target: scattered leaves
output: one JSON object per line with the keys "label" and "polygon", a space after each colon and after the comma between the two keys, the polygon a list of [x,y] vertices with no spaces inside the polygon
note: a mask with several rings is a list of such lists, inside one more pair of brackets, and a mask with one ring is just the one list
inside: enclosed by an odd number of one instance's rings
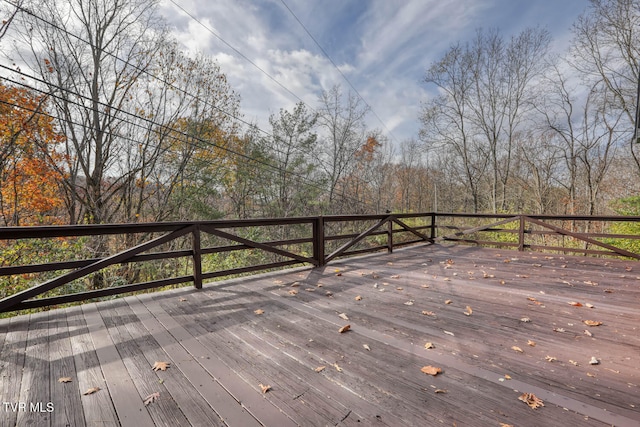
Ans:
{"label": "scattered leaves", "polygon": [[344,333],[348,331],[349,329],[350,331],[350,324],[346,324],[348,325],[345,325],[338,330],[339,333]]}
{"label": "scattered leaves", "polygon": [[535,347],[536,346],[536,342],[532,340],[528,340],[527,344],[532,347]]}
{"label": "scattered leaves", "polygon": [[60,383],[65,383],[72,382],[72,378],[70,377],[62,377],[58,379],[59,384]]}
{"label": "scattered leaves", "polygon": [[448,331],[444,330],[443,332],[448,335],[453,336],[455,336],[453,332]]}
{"label": "scattered leaves", "polygon": [[424,343],[426,344],[424,345],[425,349],[434,349],[435,347],[436,346],[432,343],[430,342],[426,342],[428,343]]}
{"label": "scattered leaves", "polygon": [[332,365],[338,372],[343,372],[343,369],[339,366],[337,362]]}
{"label": "scattered leaves", "polygon": [[579,365],[578,362],[577,362],[573,360],[569,360],[569,364],[570,363],[575,366],[578,366]]}
{"label": "scattered leaves", "polygon": [[144,406],[148,406],[151,402],[152,403],[160,397],[160,393],[158,392],[154,392],[146,397],[144,400]]}
{"label": "scattered leaves", "polygon": [[547,355],[545,358],[546,361],[551,362],[555,361],[558,359],[555,357]]}
{"label": "scattered leaves", "polygon": [[426,373],[424,374],[435,376],[442,372],[442,369],[438,367],[435,367],[430,365],[428,366],[423,366],[425,367],[421,368],[421,372]]}
{"label": "scattered leaves", "polygon": [[262,393],[264,394],[271,390],[273,388],[269,385],[258,384],[261,390]]}
{"label": "scattered leaves", "polygon": [[532,393],[524,393],[517,399],[524,402],[530,407],[534,409],[545,406],[542,400],[538,398]]}
{"label": "scattered leaves", "polygon": [[255,311],[254,309],[254,314],[259,315],[265,314],[263,313],[266,312],[262,309],[256,309]]}
{"label": "scattered leaves", "polygon": [[433,391],[437,394],[443,394],[447,393],[447,391],[443,389],[436,389]]}
{"label": "scattered leaves", "polygon": [[186,302],[187,300],[188,299],[184,297],[180,297],[179,300],[181,302]]}
{"label": "scattered leaves", "polygon": [[404,305],[412,306],[414,303],[414,301],[412,300],[405,302]]}
{"label": "scattered leaves", "polygon": [[615,291],[612,289],[605,289],[604,292],[607,293],[612,293]]}
{"label": "scattered leaves", "polygon": [[168,362],[160,361],[156,361],[153,366],[153,371],[159,371],[157,370],[166,371],[167,368],[170,367],[170,363]]}
{"label": "scattered leaves", "polygon": [[403,289],[403,287],[397,287],[396,290],[402,291]]}
{"label": "scattered leaves", "polygon": [[287,292],[291,295],[295,295],[298,294],[298,290],[295,289],[291,289]]}
{"label": "scattered leaves", "polygon": [[371,349],[368,344],[363,344],[363,348],[368,351],[371,351]]}
{"label": "scattered leaves", "polygon": [[515,351],[520,353],[524,353],[524,352],[520,347],[516,346],[512,346],[511,349]]}
{"label": "scattered leaves", "polygon": [[354,298],[357,302],[358,301],[362,300],[362,296],[358,295]]}
{"label": "scattered leaves", "polygon": [[314,369],[314,371],[318,373],[323,371],[327,367],[323,366],[320,366]]}
{"label": "scattered leaves", "polygon": [[510,375],[506,374],[505,373],[504,378],[507,380],[511,380],[512,378]]}
{"label": "scattered leaves", "polygon": [[584,305],[588,308],[594,308],[594,305],[589,303],[587,303]]}
{"label": "scattered leaves", "polygon": [[531,319],[527,317],[524,317],[520,319],[520,322],[526,323],[530,323],[531,321]]}
{"label": "scattered leaves", "polygon": [[572,302],[568,302],[568,304],[574,306],[578,307],[582,307],[584,305],[579,302],[571,301]]}
{"label": "scattered leaves", "polygon": [[466,311],[464,313],[465,315],[470,316],[473,312],[472,308],[471,307],[467,305],[466,307]]}
{"label": "scattered leaves", "polygon": [[583,324],[584,323],[589,326],[598,326],[602,325],[602,322],[600,321],[588,320],[584,320]]}
{"label": "scattered leaves", "polygon": [[594,336],[593,335],[590,331],[586,330],[584,330],[583,334],[590,337]]}
{"label": "scattered leaves", "polygon": [[422,313],[424,315],[431,316],[435,316],[436,314],[434,312],[426,310],[423,310]]}
{"label": "scattered leaves", "polygon": [[444,303],[448,305],[452,303],[452,300],[445,300],[445,302]]}
{"label": "scattered leaves", "polygon": [[527,297],[527,300],[532,301],[537,301],[535,297]]}
{"label": "scattered leaves", "polygon": [[565,330],[564,328],[554,328],[553,330],[554,332],[558,332],[562,333],[566,331]]}
{"label": "scattered leaves", "polygon": [[88,395],[93,394],[102,389],[98,388],[100,387],[93,387],[91,388],[90,388],[83,393],[83,395]]}
{"label": "scattered leaves", "polygon": [[396,279],[400,278],[400,275],[393,275],[389,277],[392,279]]}
{"label": "scattered leaves", "polygon": [[341,313],[338,315],[341,319],[349,321],[347,320],[349,320],[348,316],[345,313]]}

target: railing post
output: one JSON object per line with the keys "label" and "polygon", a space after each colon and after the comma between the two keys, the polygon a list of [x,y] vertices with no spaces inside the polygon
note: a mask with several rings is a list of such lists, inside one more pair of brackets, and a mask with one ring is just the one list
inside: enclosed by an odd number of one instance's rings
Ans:
{"label": "railing post", "polygon": [[325,241],[324,236],[324,220],[323,216],[318,216],[313,219],[312,227],[313,239],[313,257],[317,262],[317,266],[320,267],[325,265],[325,249],[324,245]]}
{"label": "railing post", "polygon": [[437,213],[433,212],[431,214],[431,224],[430,237],[432,240],[433,241],[436,237],[436,214]]}
{"label": "railing post", "polygon": [[192,234],[193,252],[193,275],[194,287],[197,289],[202,289],[202,258],[201,243],[200,228],[197,224],[194,229]]}
{"label": "railing post", "polygon": [[524,251],[524,246],[525,226],[525,218],[524,214],[519,216],[519,220],[518,249],[520,251]]}
{"label": "railing post", "polygon": [[392,253],[393,251],[393,222],[390,216],[387,222],[388,227],[387,228],[387,247],[388,253]]}

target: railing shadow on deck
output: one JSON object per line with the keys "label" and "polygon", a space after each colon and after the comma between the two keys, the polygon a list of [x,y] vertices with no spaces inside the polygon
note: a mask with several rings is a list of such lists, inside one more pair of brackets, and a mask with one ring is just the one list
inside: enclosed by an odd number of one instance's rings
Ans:
{"label": "railing shadow on deck", "polygon": [[[127,244],[110,254],[82,259],[24,264],[16,263],[0,266],[0,278],[43,273],[57,275],[33,286],[6,296],[0,300],[0,312],[5,312],[45,307],[192,282],[195,288],[201,289],[204,281],[216,278],[284,268],[299,264],[321,267],[338,258],[380,251],[392,252],[394,248],[420,243],[446,242],[503,248],[640,259],[633,243],[640,247],[640,235],[616,232],[612,224],[640,223],[640,217],[604,216],[573,216],[437,213],[422,213],[370,215],[350,215],[263,219],[97,225],[14,227],[0,228],[0,241],[8,245],[12,242],[39,239],[65,239],[77,237],[105,238],[111,236]],[[120,265],[134,265],[159,260],[181,260],[190,270],[188,274],[176,275],[177,270],[163,278],[146,278],[142,281],[52,296],[46,294],[99,273],[107,268]],[[258,251],[263,255],[260,263],[203,271],[203,266],[211,266],[211,262],[202,262],[204,258],[238,251]],[[260,233],[267,228],[270,232]]]}

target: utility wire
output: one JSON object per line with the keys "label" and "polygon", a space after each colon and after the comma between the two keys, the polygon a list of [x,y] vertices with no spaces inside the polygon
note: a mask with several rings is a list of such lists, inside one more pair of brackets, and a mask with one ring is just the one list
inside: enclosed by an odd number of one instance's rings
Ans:
{"label": "utility wire", "polygon": [[292,10],[285,2],[284,0],[281,0],[281,2],[284,6],[303,29],[324,55],[330,62],[351,88],[370,110],[385,129],[392,139],[398,142],[394,135],[388,128],[382,119],[378,115],[372,107],[368,103],[334,61],[326,51],[297,16]]}

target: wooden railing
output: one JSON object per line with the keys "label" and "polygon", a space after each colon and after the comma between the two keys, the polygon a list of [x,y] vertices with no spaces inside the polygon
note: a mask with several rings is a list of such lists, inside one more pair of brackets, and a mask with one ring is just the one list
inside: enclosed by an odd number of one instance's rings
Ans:
{"label": "wooden railing", "polygon": [[[192,282],[196,288],[201,289],[204,281],[220,277],[283,268],[298,264],[304,264],[321,267],[337,258],[385,250],[389,252],[398,247],[420,243],[449,242],[525,250],[539,250],[588,255],[617,256],[640,259],[640,254],[623,246],[640,240],[640,236],[632,233],[610,233],[611,224],[634,222],[640,224],[640,217],[461,214],[455,213],[419,213],[413,214],[355,215],[245,220],[231,220],[161,223],[0,228],[0,241],[6,249],[19,242],[42,239],[53,239],[62,243],[71,238],[104,239],[112,236],[112,242],[125,242],[125,246],[114,251],[114,244],[101,244],[102,251],[87,251],[96,255],[81,259],[32,263],[11,262],[0,267],[0,289],[8,287],[12,277],[44,274],[55,276],[27,288],[4,296],[0,301],[0,312],[37,308]],[[48,295],[52,292],[83,280],[88,283],[93,276],[108,268],[143,264],[160,260],[164,262],[172,260],[176,263],[165,278],[156,277],[135,283],[101,285],[94,289],[59,295]],[[203,260],[218,254],[230,254],[237,251],[258,251],[263,255],[260,263],[229,268],[209,268],[216,262]],[[189,268],[188,274],[178,275],[178,269]],[[285,236],[277,239],[254,236]],[[202,270],[205,264],[210,270]]]}

